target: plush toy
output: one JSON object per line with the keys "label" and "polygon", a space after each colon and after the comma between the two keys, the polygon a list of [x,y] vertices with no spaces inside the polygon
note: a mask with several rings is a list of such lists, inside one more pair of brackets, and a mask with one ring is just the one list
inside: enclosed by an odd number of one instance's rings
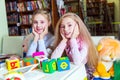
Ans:
{"label": "plush toy", "polygon": [[96,68],[96,70],[93,74],[94,78],[93,80],[111,80],[111,77],[114,77],[114,69],[113,65],[114,61],[116,61],[120,59],[120,42],[118,40],[106,37],[104,38],[102,38],[99,42],[97,47],[99,59],[98,64]]}

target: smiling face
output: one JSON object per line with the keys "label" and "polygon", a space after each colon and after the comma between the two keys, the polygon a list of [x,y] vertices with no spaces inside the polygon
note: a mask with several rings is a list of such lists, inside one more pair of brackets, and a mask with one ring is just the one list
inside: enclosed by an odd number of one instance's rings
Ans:
{"label": "smiling face", "polygon": [[34,17],[33,22],[33,27],[35,31],[36,32],[40,34],[44,31],[45,27],[48,27],[49,24],[47,23],[49,23],[47,17],[46,19],[45,15],[40,14],[36,14]]}
{"label": "smiling face", "polygon": [[67,38],[71,38],[72,35],[75,27],[77,25],[75,21],[72,19],[68,17],[67,17],[63,19],[60,26],[60,31],[65,37],[65,38],[69,39]]}

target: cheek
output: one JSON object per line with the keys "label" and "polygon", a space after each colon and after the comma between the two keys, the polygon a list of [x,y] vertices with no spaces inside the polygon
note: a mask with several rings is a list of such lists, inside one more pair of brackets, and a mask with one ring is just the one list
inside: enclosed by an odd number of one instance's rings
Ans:
{"label": "cheek", "polygon": [[74,29],[72,26],[70,29],[69,27],[69,30],[72,34],[74,30]]}
{"label": "cheek", "polygon": [[37,29],[34,25],[33,27],[35,32],[37,32]]}
{"label": "cheek", "polygon": [[60,33],[64,34],[64,29],[62,28],[60,28]]}

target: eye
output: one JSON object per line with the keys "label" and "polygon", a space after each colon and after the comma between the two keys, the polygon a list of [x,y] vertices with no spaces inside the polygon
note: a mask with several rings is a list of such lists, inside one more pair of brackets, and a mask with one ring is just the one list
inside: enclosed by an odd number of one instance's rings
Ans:
{"label": "eye", "polygon": [[41,21],[41,24],[44,24],[44,21]]}
{"label": "eye", "polygon": [[33,21],[33,24],[37,24],[38,22],[37,21]]}
{"label": "eye", "polygon": [[69,24],[68,27],[71,27],[73,25]]}
{"label": "eye", "polygon": [[111,53],[110,56],[112,59],[114,55]]}

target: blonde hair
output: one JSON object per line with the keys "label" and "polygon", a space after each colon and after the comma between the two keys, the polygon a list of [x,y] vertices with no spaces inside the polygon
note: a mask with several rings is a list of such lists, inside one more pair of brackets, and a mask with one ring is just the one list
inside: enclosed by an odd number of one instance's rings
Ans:
{"label": "blonde hair", "polygon": [[42,9],[38,9],[40,10],[37,10],[33,13],[32,18],[32,22],[33,22],[35,15],[40,14],[44,16],[47,20],[51,22],[51,17],[49,11],[45,9],[46,10]]}
{"label": "blonde hair", "polygon": [[98,60],[96,47],[95,46],[93,43],[92,38],[91,40],[91,36],[87,28],[83,22],[78,15],[77,15],[73,13],[67,13],[63,15],[59,20],[56,26],[55,37],[55,47],[59,44],[62,39],[62,36],[60,34],[60,30],[59,30],[62,20],[66,17],[68,17],[74,20],[75,20],[75,21],[78,25],[80,34],[79,35],[81,39],[85,42],[86,42],[86,43],[88,46],[88,54],[87,58],[88,56],[88,60],[87,64],[92,67],[96,67],[97,65]]}

